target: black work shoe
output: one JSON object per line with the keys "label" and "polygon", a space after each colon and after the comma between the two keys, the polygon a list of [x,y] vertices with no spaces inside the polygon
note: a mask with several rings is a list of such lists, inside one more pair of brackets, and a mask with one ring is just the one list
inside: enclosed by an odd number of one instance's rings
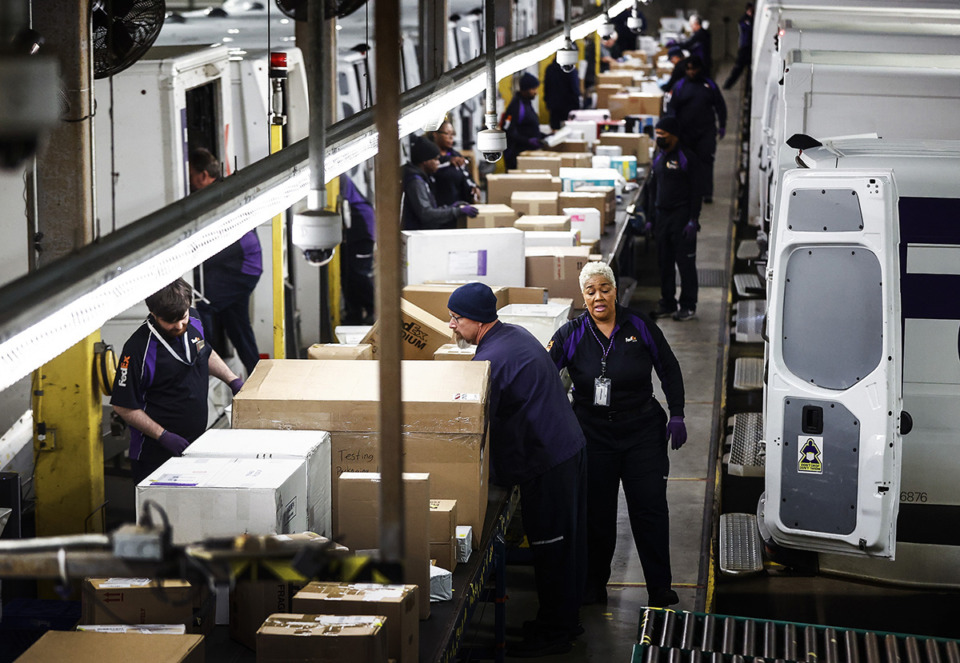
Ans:
{"label": "black work shoe", "polygon": [[692,320],[696,318],[696,314],[695,310],[691,309],[680,308],[680,309],[673,313],[672,316],[673,319],[679,321],[685,321]]}
{"label": "black work shoe", "polygon": [[679,598],[675,591],[669,588],[648,588],[648,605],[652,607],[667,607],[679,603]]}
{"label": "black work shoe", "polygon": [[554,655],[565,654],[572,650],[573,646],[569,638],[564,636],[557,638],[548,638],[538,635],[532,635],[516,643],[507,643],[506,657],[531,658]]}
{"label": "black work shoe", "polygon": [[675,315],[677,309],[670,309],[666,307],[660,306],[655,310],[650,312],[651,318],[656,319],[668,317]]}

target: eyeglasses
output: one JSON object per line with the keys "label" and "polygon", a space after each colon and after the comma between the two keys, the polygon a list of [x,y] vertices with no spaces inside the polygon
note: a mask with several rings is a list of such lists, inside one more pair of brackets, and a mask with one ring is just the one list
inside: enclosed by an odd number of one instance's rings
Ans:
{"label": "eyeglasses", "polygon": [[463,318],[463,316],[460,316],[452,314],[450,316],[451,323],[452,322],[459,324],[460,322]]}

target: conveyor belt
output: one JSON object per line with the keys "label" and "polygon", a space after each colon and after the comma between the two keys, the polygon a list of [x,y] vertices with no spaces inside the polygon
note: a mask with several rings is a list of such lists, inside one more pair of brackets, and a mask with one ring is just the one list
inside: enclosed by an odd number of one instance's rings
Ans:
{"label": "conveyor belt", "polygon": [[770,661],[782,663],[960,663],[960,649],[956,640],[838,628],[797,623],[760,620],[649,608],[641,613],[637,642],[633,650],[632,663],[717,663],[721,661],[735,663]]}

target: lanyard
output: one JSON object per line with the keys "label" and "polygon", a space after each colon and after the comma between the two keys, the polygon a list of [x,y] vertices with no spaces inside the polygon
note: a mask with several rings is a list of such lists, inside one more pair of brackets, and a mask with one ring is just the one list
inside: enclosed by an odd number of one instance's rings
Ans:
{"label": "lanyard", "polygon": [[605,348],[593,328],[594,326],[591,321],[588,320],[587,322],[591,332],[603,351],[601,362],[601,378],[605,377],[606,363],[606,359],[614,343],[614,335],[612,332],[609,345]]}
{"label": "lanyard", "polygon": [[185,360],[179,356],[167,342],[165,338],[153,327],[149,320],[146,322],[152,333],[157,339],[176,360],[186,365],[192,365],[194,358],[191,357],[190,348],[188,341],[188,333],[183,333],[183,340],[185,352],[187,360]]}

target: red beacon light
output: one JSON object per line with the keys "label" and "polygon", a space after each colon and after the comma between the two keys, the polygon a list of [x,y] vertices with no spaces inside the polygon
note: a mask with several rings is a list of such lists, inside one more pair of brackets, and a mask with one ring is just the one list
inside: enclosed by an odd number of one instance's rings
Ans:
{"label": "red beacon light", "polygon": [[271,52],[269,57],[270,63],[270,78],[285,78],[287,75],[287,53],[283,52]]}

